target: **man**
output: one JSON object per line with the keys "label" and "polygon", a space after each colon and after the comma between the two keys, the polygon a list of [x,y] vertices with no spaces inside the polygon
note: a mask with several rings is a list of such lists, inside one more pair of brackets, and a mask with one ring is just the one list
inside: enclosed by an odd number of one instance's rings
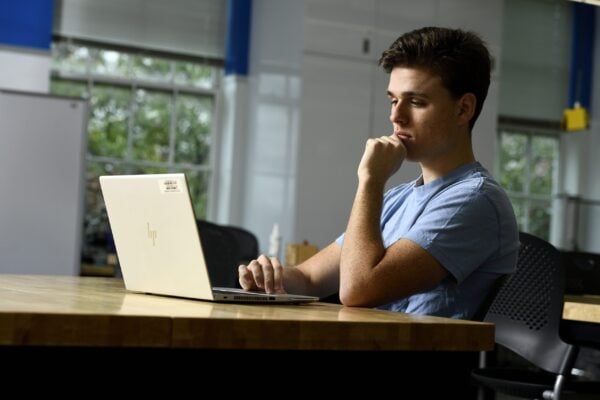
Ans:
{"label": "man", "polygon": [[[323,297],[339,291],[341,303],[350,306],[378,307],[395,311],[468,319],[473,317],[498,277],[512,272],[515,266],[518,248],[518,232],[514,213],[504,190],[475,159],[472,148],[471,131],[483,105],[490,82],[491,58],[485,45],[477,35],[460,30],[430,27],[403,34],[383,54],[379,63],[390,75],[387,93],[391,104],[392,135],[368,140],[358,167],[358,186],[345,234],[310,259],[295,267],[282,268],[279,260],[263,256],[239,268],[239,280],[243,289],[312,294]],[[404,160],[419,162],[423,174],[415,181],[395,187],[384,194],[385,183],[401,166]]]}

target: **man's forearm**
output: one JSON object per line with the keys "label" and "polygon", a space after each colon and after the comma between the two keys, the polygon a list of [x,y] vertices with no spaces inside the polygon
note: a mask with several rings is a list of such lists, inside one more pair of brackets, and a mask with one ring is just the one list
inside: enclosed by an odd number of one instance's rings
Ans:
{"label": "man's forearm", "polygon": [[363,289],[368,283],[371,271],[383,257],[385,250],[380,229],[380,219],[382,207],[384,184],[369,179],[359,183],[348,224],[341,253],[340,274],[340,296],[352,305],[357,300],[357,296],[364,293]]}

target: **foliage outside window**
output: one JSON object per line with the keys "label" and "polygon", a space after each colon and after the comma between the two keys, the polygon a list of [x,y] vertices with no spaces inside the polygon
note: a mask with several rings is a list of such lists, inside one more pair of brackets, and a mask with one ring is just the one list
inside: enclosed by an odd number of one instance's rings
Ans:
{"label": "foliage outside window", "polygon": [[86,191],[84,229],[83,261],[100,262],[113,245],[98,179],[99,175],[180,172],[186,173],[197,218],[206,218],[208,198],[212,177],[213,126],[215,118],[215,93],[219,68],[201,62],[167,58],[128,51],[118,51],[57,41],[53,47],[51,94],[89,98],[90,112],[88,127],[88,146],[86,160]]}
{"label": "foliage outside window", "polygon": [[550,235],[552,199],[558,160],[558,139],[553,136],[547,136],[515,130],[501,130],[499,137],[500,146],[499,167],[499,176],[501,184],[507,192],[512,203],[517,219],[519,230],[527,232],[548,240]]}

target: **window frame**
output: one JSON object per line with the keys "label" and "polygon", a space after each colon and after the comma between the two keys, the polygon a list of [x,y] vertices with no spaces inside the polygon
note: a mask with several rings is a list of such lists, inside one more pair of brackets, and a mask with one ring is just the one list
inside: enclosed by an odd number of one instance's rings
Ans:
{"label": "window frame", "polygon": [[[525,232],[530,232],[531,223],[530,218],[531,202],[547,202],[551,210],[559,192],[560,183],[561,153],[561,135],[562,131],[560,122],[556,121],[538,120],[533,119],[515,118],[500,116],[498,122],[496,139],[497,151],[495,166],[496,176],[501,180],[502,169],[500,153],[502,150],[502,133],[509,133],[522,135],[526,137],[526,142],[525,155],[526,159],[525,164],[526,165],[523,192],[517,192],[504,188],[510,199],[515,199],[523,201],[524,208],[523,217],[523,221],[517,220],[518,224],[522,225],[521,230]],[[532,142],[534,137],[545,137],[556,141],[556,151],[552,167],[552,186],[550,194],[546,195],[531,193],[530,188],[533,159]],[[549,241],[552,237],[552,229],[555,216],[550,212],[549,228],[547,235]]]}
{"label": "window frame", "polygon": [[[157,167],[168,171],[179,170],[187,170],[206,175],[206,195],[205,214],[197,218],[212,219],[217,213],[218,183],[221,148],[221,139],[218,134],[222,107],[221,90],[223,71],[223,61],[160,52],[156,52],[95,42],[55,38],[53,45],[65,44],[86,47],[95,51],[116,51],[130,56],[157,57],[170,62],[171,79],[162,81],[157,81],[136,77],[122,77],[115,75],[97,73],[93,71],[93,56],[87,55],[85,70],[80,72],[62,70],[53,64],[50,69],[50,81],[83,85],[85,96],[89,100],[94,87],[103,86],[126,89],[132,93],[127,108],[129,115],[127,122],[127,149],[124,157],[112,156],[102,156],[91,154],[89,144],[85,148],[85,166],[86,172],[90,165],[101,163],[126,166],[125,168],[138,168]],[[168,159],[164,161],[154,161],[135,159],[132,150],[136,94],[137,90],[145,90],[151,93],[161,93],[166,94],[169,108],[168,125]],[[194,164],[190,162],[176,162],[177,118],[176,104],[180,96],[190,96],[198,98],[209,98],[212,104],[210,125],[208,135],[209,144],[208,159],[202,164]],[[206,86],[195,86],[177,82],[174,74],[177,62],[187,62],[205,65],[212,68],[212,75],[209,79],[211,83]],[[84,200],[84,214],[88,213],[89,204]],[[84,131],[89,135],[89,117]],[[132,65],[130,61],[126,73],[130,75]],[[198,199],[192,199],[195,203]]]}

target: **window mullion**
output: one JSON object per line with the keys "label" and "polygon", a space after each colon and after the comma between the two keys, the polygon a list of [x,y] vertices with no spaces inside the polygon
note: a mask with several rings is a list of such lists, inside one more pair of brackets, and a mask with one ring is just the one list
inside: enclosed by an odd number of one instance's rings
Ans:
{"label": "window mullion", "polygon": [[525,195],[524,208],[524,225],[525,231],[530,232],[530,224],[531,200],[531,179],[532,159],[533,161],[532,152],[532,134],[527,132],[526,137],[526,147],[525,152],[526,162],[527,168],[525,168],[525,175],[524,186],[523,191]]}
{"label": "window mullion", "polygon": [[177,104],[178,94],[175,89],[170,97],[171,100],[170,105],[171,113],[170,111],[169,142],[169,155],[168,162],[171,168],[175,161],[175,149],[176,135],[176,131],[177,107],[176,109]]}

